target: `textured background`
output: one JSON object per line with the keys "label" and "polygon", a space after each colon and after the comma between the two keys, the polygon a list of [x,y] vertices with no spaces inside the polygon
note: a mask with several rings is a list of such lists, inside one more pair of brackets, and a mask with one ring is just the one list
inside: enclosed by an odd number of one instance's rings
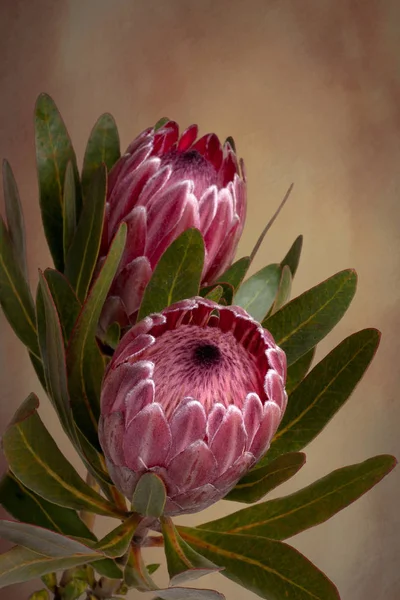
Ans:
{"label": "textured background", "polygon": [[[37,268],[50,265],[39,216],[35,170],[32,113],[36,95],[45,90],[54,97],[68,126],[80,161],[91,126],[102,111],[112,111],[118,123],[124,148],[137,133],[166,114],[184,126],[197,121],[202,132],[215,131],[222,137],[234,135],[240,153],[246,160],[249,185],[248,219],[239,254],[246,253],[292,181],[296,182],[292,197],[266,240],[253,268],[280,260],[296,236],[303,232],[305,239],[302,260],[293,290],[294,296],[343,268],[355,267],[359,275],[358,294],[342,322],[321,345],[320,357],[355,330],[374,325],[383,331],[382,344],[373,365],[351,399],[323,434],[308,447],[308,465],[282,491],[294,490],[333,469],[384,452],[400,455],[398,430],[400,411],[397,397],[400,313],[399,309],[400,61],[400,9],[397,0],[252,0],[244,3],[238,0],[0,0],[0,156],[9,158],[19,182],[27,225],[31,285],[37,285]],[[399,469],[365,497],[327,523],[294,539],[293,543],[332,578],[345,600],[395,600],[399,598],[400,523],[398,509]],[[1,315],[0,354],[1,430],[31,389],[41,396],[43,418],[71,460],[75,461],[33,374],[28,358]],[[201,580],[203,586],[216,587],[231,600],[256,597],[218,575]],[[185,521],[193,524],[235,509],[235,505],[222,502],[202,516],[191,517]],[[26,600],[31,584],[0,591],[0,597]]]}

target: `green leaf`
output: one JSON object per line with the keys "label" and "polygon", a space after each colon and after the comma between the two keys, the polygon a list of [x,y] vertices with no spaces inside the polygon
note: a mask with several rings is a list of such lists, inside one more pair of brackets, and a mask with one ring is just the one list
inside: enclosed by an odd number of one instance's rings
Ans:
{"label": "green leaf", "polygon": [[245,256],[238,260],[229,267],[222,275],[218,277],[217,283],[227,283],[231,285],[235,291],[241,284],[247,272],[250,265],[250,257]]}
{"label": "green leaf", "polygon": [[78,600],[87,589],[88,583],[80,579],[73,579],[62,589],[62,600]]}
{"label": "green leaf", "polygon": [[167,117],[163,117],[158,120],[153,129],[156,131],[161,128],[167,123],[171,120]]}
{"label": "green leaf", "polygon": [[179,585],[186,581],[190,581],[211,573],[220,571],[220,568],[195,551],[182,539],[170,518],[162,518],[161,521],[164,540],[164,545],[167,561],[168,570],[170,577],[170,585]]}
{"label": "green leaf", "polygon": [[374,486],[393,469],[397,462],[393,456],[381,455],[369,459],[361,463],[338,469],[308,486],[288,496],[271,500],[239,511],[216,521],[202,525],[201,529],[269,538],[267,539],[283,540],[293,536],[309,528],[324,522],[356,500]]}
{"label": "green leaf", "polygon": [[0,588],[34,579],[51,572],[68,569],[89,562],[93,562],[99,555],[92,550],[88,549],[86,554],[79,554],[67,557],[57,558],[48,557],[23,547],[15,546],[9,551],[0,555]]}
{"label": "green leaf", "polygon": [[3,186],[5,207],[7,219],[8,230],[15,258],[26,281],[28,281],[28,271],[26,253],[25,228],[23,214],[17,184],[10,165],[7,160],[3,160]]}
{"label": "green leaf", "polygon": [[334,585],[323,573],[296,550],[287,544],[281,542],[248,535],[239,535],[196,529],[178,528],[184,540],[211,561],[224,567],[222,574],[240,585],[266,599],[281,599],[292,598],[298,600],[339,600],[339,595]]}
{"label": "green leaf", "polygon": [[109,533],[96,544],[95,548],[103,553],[107,556],[113,558],[119,557],[125,554],[129,547],[133,536],[137,527],[141,520],[138,514],[133,514],[120,525]]}
{"label": "green leaf", "polygon": [[77,429],[77,437],[79,445],[79,451],[86,467],[95,478],[99,481],[100,485],[103,483],[112,484],[112,483],[105,466],[105,461],[103,453],[96,449],[85,437],[79,429]]}
{"label": "green leaf", "polygon": [[63,222],[63,246],[64,260],[67,255],[76,231],[77,220],[76,193],[76,187],[74,175],[74,170],[71,162],[68,162],[66,169],[63,193],[63,210],[62,214]]}
{"label": "green leaf", "polygon": [[250,504],[258,501],[275,488],[295,475],[306,462],[306,454],[293,452],[293,453],[284,454],[265,466],[261,467],[256,466],[244,476],[228,494],[224,499],[234,501]]}
{"label": "green leaf", "polygon": [[5,315],[14,331],[19,338],[38,359],[40,355],[37,339],[36,322],[34,304],[30,290],[19,265],[15,259],[12,243],[4,222],[0,217],[0,302]]}
{"label": "green leaf", "polygon": [[110,247],[109,253],[82,309],[71,336],[67,351],[67,368],[69,389],[72,409],[75,422],[84,435],[94,447],[100,449],[97,434],[97,425],[100,409],[100,388],[104,370],[104,361],[95,340],[96,331],[102,308],[116,271],[124,248],[126,236],[126,226],[123,222]]}
{"label": "green leaf", "polygon": [[148,472],[142,475],[135,488],[132,500],[132,509],[143,516],[152,517],[159,517],[163,514],[166,498],[166,490],[163,481],[156,474]]}
{"label": "green leaf", "polygon": [[132,544],[130,547],[126,566],[124,572],[124,582],[129,588],[134,587],[140,591],[152,591],[158,588],[150,576],[143,561],[141,549],[138,545]]}
{"label": "green leaf", "polygon": [[81,309],[81,305],[74,291],[65,276],[58,271],[51,269],[46,269],[44,275],[56,307],[62,330],[65,345],[67,345],[73,329]]}
{"label": "green leaf", "polygon": [[82,538],[95,539],[92,533],[86,526],[75,511],[70,509],[61,507],[49,502],[26,487],[10,473],[6,473],[3,477],[0,483],[0,503],[15,519],[35,525],[46,528],[61,534]]}
{"label": "green leaf", "polygon": [[271,307],[278,291],[281,274],[280,266],[276,264],[272,264],[263,268],[241,284],[234,298],[234,304],[238,305],[245,309],[255,320],[261,322]]}
{"label": "green leaf", "polygon": [[28,600],[49,600],[49,594],[47,590],[46,589],[42,589],[33,593],[30,595]]}
{"label": "green leaf", "polygon": [[204,243],[201,233],[196,229],[192,228],[185,231],[169,246],[160,259],[145,290],[138,318],[140,320],[152,313],[161,311],[168,306],[178,301],[198,295],[203,267],[204,257]]}
{"label": "green leaf", "polygon": [[64,123],[53,100],[46,94],[41,94],[38,98],[35,109],[35,133],[36,153],[40,198],[40,204],[44,229],[49,248],[57,270],[63,271],[64,265],[63,242],[63,191],[65,174],[68,162],[72,163],[76,183],[77,217],[79,217],[81,202],[80,188],[75,155],[69,136]]}
{"label": "green leaf", "polygon": [[204,297],[208,299],[218,303],[223,295],[224,291],[223,287],[221,285],[217,285],[213,287],[210,290]]}
{"label": "green leaf", "polygon": [[77,541],[58,533],[30,524],[12,521],[0,520],[0,536],[4,539],[44,555],[56,558],[67,557],[76,554],[85,554],[93,552],[93,549]]}
{"label": "green leaf", "polygon": [[[68,388],[64,342],[60,322],[58,318],[58,313],[46,281],[42,273],[39,270],[39,290],[37,303],[38,307],[39,340],[46,381],[46,386],[49,397],[56,411],[61,424],[69,437],[73,442],[76,438],[75,426],[73,421]],[[43,301],[44,321],[45,322],[41,323],[41,309]]]}
{"label": "green leaf", "polygon": [[271,316],[286,304],[290,297],[291,290],[292,284],[292,275],[289,267],[286,264],[282,269],[279,285],[275,299],[270,311]]}
{"label": "green leaf", "polygon": [[101,575],[108,578],[113,579],[122,579],[123,575],[122,569],[118,566],[114,560],[110,559],[104,559],[102,560],[96,561],[92,563],[93,568]]}
{"label": "green leaf", "polygon": [[343,316],[350,304],[355,293],[357,278],[354,270],[349,269],[338,273],[294,299],[272,316],[263,321],[262,325],[272,333],[278,346],[285,351],[288,365],[290,365],[316,345],[327,335]]}
{"label": "green leaf", "polygon": [[290,269],[293,278],[295,276],[299,263],[303,242],[303,236],[299,235],[294,242],[288,252],[284,258],[281,263],[281,267],[288,266]]}
{"label": "green leaf", "polygon": [[319,434],[325,426],[346,401],[367,369],[377,349],[380,339],[380,333],[374,329],[365,329],[348,337],[343,341],[320,362],[314,368],[296,388],[290,396],[285,414],[279,428],[272,441],[270,448],[261,463],[268,462],[285,452],[301,450]]}
{"label": "green leaf", "polygon": [[91,182],[93,176],[100,166],[104,164],[109,172],[115,163],[120,157],[120,142],[117,127],[114,119],[111,114],[105,113],[99,117],[90,134],[85,153],[82,174],[82,189],[84,198],[86,198]]}
{"label": "green leaf", "polygon": [[149,574],[150,575],[157,571],[160,566],[160,564],[158,563],[151,563],[153,564],[148,564],[146,567]]}
{"label": "green leaf", "polygon": [[3,436],[3,449],[11,471],[25,486],[47,500],[61,506],[78,510],[85,510],[104,515],[120,517],[125,514],[103,498],[84,482],[72,466],[65,458],[43,424],[36,410],[39,404],[35,395],[31,394],[17,412]]}
{"label": "green leaf", "polygon": [[106,196],[106,169],[105,165],[101,165],[93,178],[72,243],[66,258],[65,269],[65,275],[75,290],[78,298],[82,303],[85,300],[92,278],[96,263],[100,246],[104,216]]}
{"label": "green leaf", "polygon": [[315,347],[308,352],[302,356],[288,368],[287,373],[286,389],[288,396],[303,379],[309,370],[311,364],[313,360],[315,353]]}

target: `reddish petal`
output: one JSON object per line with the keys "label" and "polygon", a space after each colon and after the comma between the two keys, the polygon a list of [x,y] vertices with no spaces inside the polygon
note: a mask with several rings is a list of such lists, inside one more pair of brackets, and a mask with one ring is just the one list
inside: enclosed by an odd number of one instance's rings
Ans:
{"label": "reddish petal", "polygon": [[282,409],[285,401],[284,396],[284,392],[283,383],[281,378],[272,368],[267,373],[265,379],[264,388],[267,395],[268,399],[273,401]]}
{"label": "reddish petal", "polygon": [[[218,500],[221,496],[220,492],[212,484],[205,484],[199,488],[179,494],[173,497],[172,496],[172,501],[183,508],[185,513],[197,512],[206,508]],[[169,513],[172,514],[180,514],[178,513]]]}
{"label": "reddish petal", "polygon": [[266,351],[266,355],[268,360],[269,366],[277,372],[283,379],[285,373],[284,364],[282,358],[282,351],[278,353],[278,349],[274,348],[271,348]]}
{"label": "reddish petal", "polygon": [[209,262],[212,263],[217,252],[224,240],[227,231],[229,231],[232,225],[233,216],[232,203],[232,198],[227,190],[221,190],[218,195],[218,205],[216,215],[204,238],[205,245],[209,255]]}
{"label": "reddish petal", "polygon": [[237,482],[251,467],[255,462],[254,455],[248,452],[244,452],[238,459],[225,473],[212,482],[215,487],[223,492],[224,495],[228,493]]}
{"label": "reddish petal", "polygon": [[[125,400],[125,421],[126,427],[129,427],[132,420],[140,411],[153,402],[155,393],[155,387],[153,379],[146,379],[139,382],[128,394]],[[151,372],[153,369],[153,364],[147,361],[147,364],[151,366]]]}
{"label": "reddish petal", "polygon": [[208,137],[206,151],[205,156],[213,165],[216,171],[220,169],[223,159],[223,153],[220,142],[218,138],[215,134],[210,134]]}
{"label": "reddish petal", "polygon": [[190,188],[190,183],[185,181],[177,184],[167,190],[158,200],[156,204],[152,204],[148,212],[148,240],[147,251],[150,252],[155,243],[168,234],[177,224],[182,216]]}
{"label": "reddish petal", "polygon": [[115,412],[108,416],[99,420],[99,439],[104,452],[115,465],[124,465],[123,442],[125,430],[123,413]]}
{"label": "reddish petal", "polygon": [[173,121],[169,121],[160,129],[155,133],[154,138],[154,147],[153,154],[156,155],[161,156],[169,151],[173,145],[177,142],[179,134],[179,128],[177,123]]}
{"label": "reddish petal", "polygon": [[202,155],[204,155],[206,151],[208,140],[210,134],[206,134],[200,138],[192,147],[191,150],[195,150],[201,154]]}
{"label": "reddish petal", "polygon": [[116,366],[110,370],[104,380],[101,396],[101,410],[103,415],[107,415],[112,410],[125,412],[125,400],[128,393],[143,379],[152,375],[153,371],[153,363],[141,361],[133,365],[126,363],[121,364]]}
{"label": "reddish petal", "polygon": [[259,428],[255,436],[249,451],[254,455],[257,460],[264,454],[269,447],[271,440],[279,425],[281,418],[281,411],[277,405],[273,402],[267,402],[264,406],[264,415]]}
{"label": "reddish petal", "polygon": [[[130,338],[129,343],[125,344],[123,349],[118,355],[118,363],[126,362],[130,360],[136,360],[144,350],[151,346],[155,341],[154,337],[146,334],[140,334],[138,337]],[[116,364],[114,360],[112,364]]]}
{"label": "reddish petal", "polygon": [[114,295],[119,295],[124,303],[128,316],[132,315],[139,309],[145,288],[150,280],[152,274],[152,270],[149,261],[144,255],[135,259],[120,272],[113,284],[111,292]]}
{"label": "reddish petal", "polygon": [[171,445],[171,433],[160,404],[154,403],[145,407],[130,423],[125,432],[123,444],[125,463],[128,467],[135,471],[143,470],[143,464],[148,468],[156,466],[165,466],[165,461]]}
{"label": "reddish petal", "polygon": [[168,476],[177,484],[178,488],[182,491],[194,489],[213,480],[215,476],[217,467],[215,459],[212,453],[205,443],[201,441],[197,441],[175,457],[167,467]]}
{"label": "reddish petal", "polygon": [[118,489],[130,500],[132,499],[133,493],[137,483],[141,476],[139,473],[135,473],[126,467],[113,465],[110,461],[106,459],[107,467],[109,473],[112,480],[115,484]]}
{"label": "reddish petal", "polygon": [[153,128],[147,128],[131,142],[126,151],[126,153],[132,154],[136,151],[138,147],[142,145],[146,145],[148,141],[152,139],[153,133]]}
{"label": "reddish petal", "polygon": [[263,417],[263,407],[260,399],[258,395],[254,393],[251,393],[246,397],[243,409],[243,419],[245,428],[247,435],[247,443],[246,445],[247,449],[250,449],[255,435],[259,427]]}
{"label": "reddish petal", "polygon": [[203,406],[196,400],[188,398],[181,402],[173,414],[169,422],[172,438],[171,450],[169,456],[169,461],[195,441],[204,439],[206,428],[206,416]]}
{"label": "reddish petal", "polygon": [[242,413],[237,407],[230,405],[226,412],[222,422],[215,435],[210,445],[210,448],[216,458],[218,465],[218,473],[221,474],[231,467],[234,463],[245,450],[246,440],[247,436],[244,427]]}
{"label": "reddish petal", "polygon": [[226,411],[225,407],[220,403],[216,403],[211,411],[208,416],[207,423],[207,437],[208,443],[210,446],[216,433],[222,422],[225,415]]}
{"label": "reddish petal", "polygon": [[149,180],[144,187],[138,199],[138,203],[142,206],[147,206],[154,200],[162,193],[164,187],[169,179],[171,175],[171,167],[165,166],[156,172]]}
{"label": "reddish petal", "polygon": [[214,184],[204,192],[199,202],[199,209],[200,229],[204,237],[207,232],[211,224],[215,217],[217,209],[217,188]]}
{"label": "reddish petal", "polygon": [[127,239],[125,249],[117,272],[119,272],[136,258],[144,254],[146,245],[146,228],[147,224],[146,209],[142,206],[135,206],[125,219],[127,226]]}
{"label": "reddish petal", "polygon": [[99,322],[100,331],[105,334],[111,324],[115,322],[119,323],[122,328],[129,325],[129,319],[126,308],[122,300],[119,296],[108,296],[103,306]]}
{"label": "reddish petal", "polygon": [[178,143],[177,150],[182,152],[188,150],[192,145],[196,139],[198,134],[198,126],[194,124],[188,127],[183,133]]}

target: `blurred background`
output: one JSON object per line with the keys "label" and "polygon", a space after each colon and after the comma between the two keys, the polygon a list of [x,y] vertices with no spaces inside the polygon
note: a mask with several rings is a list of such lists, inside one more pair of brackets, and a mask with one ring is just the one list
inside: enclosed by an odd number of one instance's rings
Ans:
{"label": "blurred background", "polygon": [[[295,184],[290,201],[269,233],[253,265],[253,271],[281,259],[299,232],[304,235],[303,253],[293,291],[293,297],[345,267],[354,267],[359,275],[358,293],[346,316],[319,347],[318,360],[346,336],[364,327],[375,326],[384,334],[376,359],[350,400],[321,435],[307,449],[307,466],[279,491],[279,495],[296,490],[336,468],[385,452],[400,456],[400,406],[397,392],[399,380],[400,286],[400,6],[396,0],[217,0],[0,0],[0,157],[9,159],[18,182],[25,212],[31,284],[37,286],[37,269],[51,265],[40,220],[35,169],[33,110],[37,95],[44,90],[53,96],[64,118],[81,162],[90,129],[101,112],[110,111],[118,122],[122,150],[142,130],[165,115],[178,121],[182,129],[196,121],[202,134],[213,130],[222,138],[234,136],[239,154],[245,158],[248,178],[248,218],[238,255],[249,253],[257,236],[276,208],[291,182]],[[328,574],[338,587],[343,600],[398,600],[400,596],[399,468],[367,495],[325,524],[293,538],[292,543]],[[79,465],[56,421],[50,405],[36,380],[25,350],[0,314],[0,432],[28,393],[33,390],[41,397],[41,416],[70,460]],[[217,588],[231,600],[257,598],[219,575],[202,579],[201,586]],[[224,501],[204,512],[181,520],[194,525],[236,510],[239,506]],[[0,590],[0,599],[25,600],[38,583]],[[161,550],[155,550],[151,562],[158,562]],[[140,593],[131,592],[130,598],[141,598]]]}

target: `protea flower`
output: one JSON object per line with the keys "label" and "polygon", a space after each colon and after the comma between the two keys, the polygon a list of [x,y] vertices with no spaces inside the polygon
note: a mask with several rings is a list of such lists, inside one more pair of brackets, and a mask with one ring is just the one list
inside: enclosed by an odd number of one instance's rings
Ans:
{"label": "protea flower", "polygon": [[104,309],[101,324],[103,328],[115,320],[123,326],[134,322],[145,288],[158,261],[165,250],[184,230],[195,226],[203,234],[206,252],[203,276],[203,284],[212,283],[231,263],[244,225],[246,206],[246,193],[243,163],[239,165],[234,151],[230,143],[226,142],[223,147],[215,134],[208,134],[196,141],[198,129],[196,125],[191,126],[179,137],[178,124],[169,120],[160,128],[147,129],[132,142],[125,153],[110,172],[101,252],[101,256],[105,255],[112,239],[122,220],[128,224],[128,231],[126,248]]}
{"label": "protea flower", "polygon": [[225,496],[247,470],[265,453],[285,411],[287,396],[284,387],[286,379],[286,356],[275,343],[270,333],[248,315],[242,308],[221,306],[202,297],[180,302],[139,322],[125,335],[108,367],[102,386],[99,436],[111,478],[122,493],[131,500],[136,485],[142,474],[153,471],[163,479],[167,492],[166,514],[172,515],[199,511]]}

